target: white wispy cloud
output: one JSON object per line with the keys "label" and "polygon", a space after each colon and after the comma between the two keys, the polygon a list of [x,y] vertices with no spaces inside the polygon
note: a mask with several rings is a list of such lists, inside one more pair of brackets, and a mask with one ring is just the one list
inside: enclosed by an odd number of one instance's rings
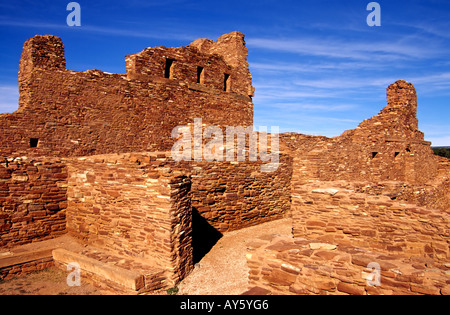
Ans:
{"label": "white wispy cloud", "polygon": [[173,27],[165,27],[161,26],[157,29],[146,26],[135,25],[134,29],[128,25],[122,28],[99,26],[85,23],[83,19],[81,27],[70,27],[63,23],[52,23],[30,20],[16,20],[0,19],[0,26],[7,26],[47,30],[70,31],[105,35],[123,37],[129,37],[149,39],[161,39],[168,40],[166,39],[189,41],[196,39],[196,35],[188,32],[176,31],[175,32]]}
{"label": "white wispy cloud", "polygon": [[355,70],[359,71],[364,70],[378,69],[384,64],[378,64],[368,61],[358,61],[342,62],[334,60],[331,62],[324,62],[324,61],[315,63],[307,62],[303,63],[299,62],[282,62],[271,60],[272,61],[250,62],[250,67],[252,71],[275,73],[308,73],[327,72],[341,70],[349,71],[350,70],[354,71]]}
{"label": "white wispy cloud", "polygon": [[441,51],[437,50],[436,43],[423,45],[423,41],[418,40],[414,37],[393,39],[392,41],[381,40],[375,41],[356,40],[350,41],[339,38],[321,38],[311,37],[287,39],[281,38],[255,38],[257,37],[246,40],[249,47],[304,55],[326,57],[331,58],[348,59],[370,61],[390,61],[421,58],[429,58],[437,54],[441,54]]}
{"label": "white wispy cloud", "polygon": [[415,32],[419,32],[425,35],[430,35],[446,39],[450,38],[450,34],[448,31],[450,28],[450,22],[447,20],[443,21],[441,20],[433,19],[432,21],[426,20],[416,23],[410,23],[403,21],[396,21],[391,24],[395,25],[408,28]]}
{"label": "white wispy cloud", "polygon": [[332,112],[339,112],[344,111],[353,110],[358,107],[356,104],[335,104],[313,103],[304,102],[298,101],[300,102],[288,102],[278,103],[276,102],[271,104],[271,107],[286,110],[307,111],[311,111]]}
{"label": "white wispy cloud", "polygon": [[300,80],[295,80],[292,84],[299,86],[315,88],[324,89],[352,89],[359,88],[382,87],[386,87],[390,84],[396,81],[397,79],[389,77],[390,78],[379,78],[371,79],[373,78],[353,77],[344,77],[338,78],[334,77],[321,80],[310,80],[306,79]]}
{"label": "white wispy cloud", "polygon": [[450,72],[443,72],[439,73],[434,73],[426,75],[420,76],[412,76],[409,80],[417,86],[422,86],[427,87],[424,89],[426,93],[434,92],[440,90],[448,91],[447,96],[450,92],[449,90],[450,88]]}
{"label": "white wispy cloud", "polygon": [[330,91],[324,94],[324,91],[312,90],[313,89],[307,90],[295,89],[295,87],[289,88],[278,88],[274,86],[267,87],[265,88],[259,85],[255,85],[256,89],[255,103],[266,101],[278,101],[281,99],[285,100],[300,99],[327,99],[335,97],[341,93],[338,91]]}

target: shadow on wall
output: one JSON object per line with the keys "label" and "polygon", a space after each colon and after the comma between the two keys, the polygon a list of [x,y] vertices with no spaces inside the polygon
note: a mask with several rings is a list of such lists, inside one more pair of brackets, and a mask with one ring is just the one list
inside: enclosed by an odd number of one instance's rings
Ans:
{"label": "shadow on wall", "polygon": [[193,263],[196,264],[207,254],[223,235],[217,230],[207,222],[207,220],[200,215],[197,209],[194,206],[192,209],[192,235],[193,257]]}

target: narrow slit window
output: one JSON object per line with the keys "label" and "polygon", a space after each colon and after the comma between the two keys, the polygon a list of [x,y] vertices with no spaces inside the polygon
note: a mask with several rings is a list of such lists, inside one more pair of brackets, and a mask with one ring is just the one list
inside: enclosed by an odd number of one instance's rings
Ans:
{"label": "narrow slit window", "polygon": [[29,141],[30,148],[36,148],[38,146],[39,140],[40,139],[34,138],[30,138],[30,143]]}
{"label": "narrow slit window", "polygon": [[228,74],[224,74],[224,91],[229,91],[230,85],[230,75]]}
{"label": "narrow slit window", "polygon": [[174,59],[166,59],[166,62],[164,76],[165,78],[172,79],[173,75],[173,69]]}
{"label": "narrow slit window", "polygon": [[204,84],[204,68],[199,66],[197,68],[197,83],[200,84]]}

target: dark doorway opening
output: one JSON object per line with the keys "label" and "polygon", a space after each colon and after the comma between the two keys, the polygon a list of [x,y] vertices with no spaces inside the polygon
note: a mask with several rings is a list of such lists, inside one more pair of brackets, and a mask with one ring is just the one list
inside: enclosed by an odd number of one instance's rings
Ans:
{"label": "dark doorway opening", "polygon": [[173,64],[175,60],[173,59],[166,59],[165,71],[164,72],[164,77],[168,79],[172,79],[173,77]]}
{"label": "dark doorway opening", "polygon": [[193,263],[196,264],[207,254],[223,235],[216,229],[204,218],[203,218],[194,206],[192,209],[192,236],[193,258]]}
{"label": "dark doorway opening", "polygon": [[230,88],[230,75],[228,74],[224,74],[224,91],[228,92]]}
{"label": "dark doorway opening", "polygon": [[204,82],[204,68],[199,66],[197,68],[197,83],[199,84],[203,84]]}
{"label": "dark doorway opening", "polygon": [[36,148],[38,146],[39,140],[40,139],[34,138],[30,138],[30,148]]}

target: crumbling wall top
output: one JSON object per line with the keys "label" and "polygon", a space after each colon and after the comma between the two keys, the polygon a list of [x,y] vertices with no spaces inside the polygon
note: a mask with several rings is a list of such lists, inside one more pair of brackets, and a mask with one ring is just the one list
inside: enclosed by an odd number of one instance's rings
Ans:
{"label": "crumbling wall top", "polygon": [[29,74],[34,68],[49,69],[59,69],[64,70],[66,67],[66,62],[64,52],[64,46],[61,38],[51,35],[37,35],[25,41],[23,48],[22,54],[19,66],[19,76]]}
{"label": "crumbling wall top", "polygon": [[203,87],[220,91],[231,92],[246,96],[253,96],[252,78],[247,60],[248,50],[245,45],[244,34],[236,31],[220,36],[216,41],[204,38],[196,40],[187,46],[177,48],[155,47],[146,48],[142,52],[126,56],[127,77],[132,80],[165,79],[170,79],[188,84],[199,84]]}

